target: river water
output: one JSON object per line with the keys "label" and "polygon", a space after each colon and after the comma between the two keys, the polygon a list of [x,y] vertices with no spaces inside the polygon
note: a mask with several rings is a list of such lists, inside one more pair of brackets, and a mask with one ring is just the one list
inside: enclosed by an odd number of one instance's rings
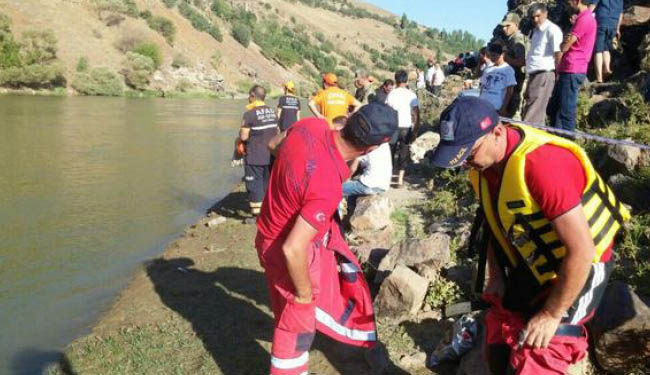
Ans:
{"label": "river water", "polygon": [[243,173],[242,168],[232,169],[229,163],[244,101],[93,98],[0,97],[0,374],[40,374],[45,363],[54,359],[67,343],[88,331],[92,323],[126,284],[130,276],[143,260],[158,255],[166,244],[217,200],[229,192]]}

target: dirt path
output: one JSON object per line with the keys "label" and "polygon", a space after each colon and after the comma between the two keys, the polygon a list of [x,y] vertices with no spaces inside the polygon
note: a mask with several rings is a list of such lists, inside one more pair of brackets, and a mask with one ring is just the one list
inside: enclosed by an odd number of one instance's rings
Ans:
{"label": "dirt path", "polygon": [[[247,218],[245,193],[239,188],[214,207],[211,213],[189,228],[176,240],[172,242],[161,257],[148,263],[137,273],[129,287],[123,291],[112,307],[96,325],[91,334],[72,343],[66,351],[65,361],[72,370],[55,369],[50,373],[106,374],[267,374],[272,330],[272,323],[263,271],[259,265],[253,243],[256,227],[252,224],[244,224],[243,219]],[[429,315],[414,322],[406,322],[398,326],[380,326],[380,338],[387,343],[393,362],[399,362],[399,356],[430,348],[438,332],[438,322]],[[310,359],[310,374],[370,374],[360,350],[335,344],[323,336],[317,338]],[[226,217],[225,223],[210,227],[207,222],[218,215]],[[410,195],[406,189],[392,193],[404,203]],[[409,373],[393,365],[387,374],[405,374]],[[424,369],[410,373],[430,373]]]}

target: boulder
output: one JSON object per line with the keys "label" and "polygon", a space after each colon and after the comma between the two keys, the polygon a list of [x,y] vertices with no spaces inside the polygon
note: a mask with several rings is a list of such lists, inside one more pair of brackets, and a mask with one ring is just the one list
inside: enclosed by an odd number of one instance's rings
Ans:
{"label": "boulder", "polygon": [[419,352],[409,355],[405,355],[401,357],[399,362],[401,367],[412,370],[419,369],[424,369],[426,366],[426,362],[427,356],[425,352]]}
{"label": "boulder", "polygon": [[642,6],[632,6],[625,10],[623,17],[622,26],[640,26],[646,24],[650,21],[650,7]]}
{"label": "boulder", "polygon": [[624,203],[630,205],[636,209],[645,209],[650,208],[650,203],[647,199],[650,193],[650,187],[641,183],[635,178],[621,174],[619,174],[609,177],[608,184],[612,189],[617,197]]}
{"label": "boulder", "polygon": [[420,136],[411,144],[410,149],[410,153],[411,159],[415,164],[419,163],[425,158],[425,154],[429,151],[435,149],[438,145],[440,141],[440,134],[430,131],[428,131]]}
{"label": "boulder", "polygon": [[206,226],[210,228],[215,227],[226,222],[227,220],[225,217],[221,216],[216,216],[218,217],[211,218],[206,224]]}
{"label": "boulder", "polygon": [[388,197],[383,195],[372,195],[370,196],[362,197],[357,200],[357,204],[354,212],[350,219],[350,225],[354,231],[377,231],[388,227],[391,223],[390,215],[393,209],[393,205]]}
{"label": "boulder", "polygon": [[641,154],[641,150],[635,147],[619,145],[608,146],[607,156],[612,165],[613,168],[617,168],[620,170],[618,172],[622,171],[633,172],[636,168],[639,162]]}
{"label": "boulder", "polygon": [[624,122],[628,120],[630,116],[630,110],[618,99],[611,98],[598,101],[593,105],[589,111],[588,119],[590,126],[600,127],[604,127],[617,122]]}
{"label": "boulder", "polygon": [[594,343],[597,362],[607,371],[618,374],[622,374],[650,357],[650,308],[633,292],[629,286],[620,281],[615,281],[608,286],[595,316],[590,324],[590,328]]}
{"label": "boulder", "polygon": [[402,321],[410,316],[417,314],[422,304],[427,292],[429,282],[407,267],[399,264],[382,284],[375,302],[376,306],[377,316],[380,318],[398,321]]}
{"label": "boulder", "polygon": [[380,262],[375,280],[376,283],[381,283],[385,278],[398,264],[413,267],[417,267],[425,263],[429,269],[433,269],[437,272],[441,267],[449,261],[450,257],[450,248],[449,250],[450,237],[443,233],[436,233],[425,239],[406,239],[397,245],[393,246],[385,257]]}

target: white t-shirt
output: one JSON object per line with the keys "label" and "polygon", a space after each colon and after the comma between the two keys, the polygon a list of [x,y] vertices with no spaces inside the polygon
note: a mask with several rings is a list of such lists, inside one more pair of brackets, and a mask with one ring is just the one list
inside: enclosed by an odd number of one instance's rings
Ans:
{"label": "white t-shirt", "polygon": [[397,87],[389,93],[385,103],[398,112],[398,124],[399,128],[409,128],[413,125],[412,122],[411,112],[412,108],[419,106],[417,95],[409,89],[404,87]]}
{"label": "white t-shirt", "polygon": [[445,77],[444,73],[442,69],[443,68],[438,67],[437,69],[436,67],[435,73],[433,76],[433,81],[432,86],[440,86],[444,83]]}
{"label": "white t-shirt", "polygon": [[435,75],[436,69],[434,65],[427,70],[425,77],[425,79],[428,84],[432,84],[433,76]]}
{"label": "white t-shirt", "polygon": [[425,80],[425,73],[421,71],[418,74],[417,78],[417,82],[416,85],[417,89],[422,89],[426,87]]}
{"label": "white t-shirt", "polygon": [[555,69],[555,64],[554,53],[560,52],[560,47],[563,40],[563,34],[561,30],[557,25],[547,19],[539,28],[534,28],[530,42],[530,46],[526,61],[526,72],[530,74],[539,71],[551,71]]}
{"label": "white t-shirt", "polygon": [[480,98],[488,101],[494,106],[497,111],[503,106],[507,88],[517,84],[515,77],[514,69],[508,64],[504,62],[502,65],[498,66],[494,65],[486,68],[481,77],[481,91]]}
{"label": "white t-shirt", "polygon": [[359,177],[359,181],[370,188],[377,188],[385,190],[389,190],[392,174],[392,161],[390,149],[388,143],[383,143],[376,149],[360,158],[359,167],[363,168],[362,174]]}

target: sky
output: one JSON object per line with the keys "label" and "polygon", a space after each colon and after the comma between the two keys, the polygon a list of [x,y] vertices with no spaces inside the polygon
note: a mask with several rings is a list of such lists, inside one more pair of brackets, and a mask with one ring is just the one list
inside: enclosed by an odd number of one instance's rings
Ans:
{"label": "sky", "polygon": [[501,21],[507,10],[507,0],[364,0],[367,2],[378,6],[400,16],[405,12],[410,20],[414,20],[422,25],[450,31],[456,29],[467,30],[478,38],[488,41],[491,37],[494,27]]}

